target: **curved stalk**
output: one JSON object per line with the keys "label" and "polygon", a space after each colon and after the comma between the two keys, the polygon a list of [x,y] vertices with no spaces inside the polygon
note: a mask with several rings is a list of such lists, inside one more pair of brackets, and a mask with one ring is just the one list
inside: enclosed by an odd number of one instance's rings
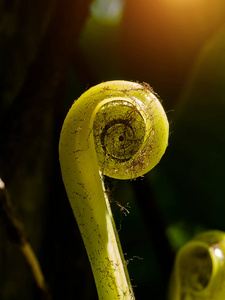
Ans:
{"label": "curved stalk", "polygon": [[168,140],[168,122],[161,104],[150,90],[140,84],[124,81],[113,81],[100,84],[86,91],[72,106],[64,122],[59,143],[59,151],[62,176],[70,203],[81,233],[88,255],[96,283],[99,299],[130,299],[135,299],[114,222],[108,199],[104,189],[102,174],[119,179],[131,179],[144,174],[154,167],[160,160],[166,149]]}

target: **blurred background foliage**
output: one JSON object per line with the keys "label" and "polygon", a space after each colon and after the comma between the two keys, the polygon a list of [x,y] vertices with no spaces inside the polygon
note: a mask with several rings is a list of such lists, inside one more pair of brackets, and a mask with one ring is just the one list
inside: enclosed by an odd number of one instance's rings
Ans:
{"label": "blurred background foliage", "polygon": [[[156,0],[85,0],[43,1],[1,0],[0,5],[0,122],[1,128],[0,145],[0,175],[9,190],[16,214],[23,223],[30,242],[40,262],[53,299],[97,299],[94,283],[84,247],[67,199],[61,179],[58,160],[58,143],[61,126],[66,113],[74,100],[90,86],[106,80],[123,79],[149,83],[160,96],[167,112],[171,127],[169,145],[165,155],[157,167],[144,177],[131,182],[107,180],[112,194],[112,206],[133,285],[137,299],[166,299],[166,290],[175,252],[195,234],[208,229],[225,230],[225,192],[224,188],[225,152],[225,0]],[[30,270],[17,245],[9,241],[3,218],[0,211],[0,300],[41,299]],[[130,211],[123,210],[121,205]]]}

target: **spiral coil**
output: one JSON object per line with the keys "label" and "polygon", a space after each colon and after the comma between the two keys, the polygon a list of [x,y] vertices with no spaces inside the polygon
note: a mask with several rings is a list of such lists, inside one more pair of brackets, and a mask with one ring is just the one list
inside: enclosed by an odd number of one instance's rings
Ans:
{"label": "spiral coil", "polygon": [[[104,174],[114,178],[123,179],[135,178],[147,172],[157,164],[164,153],[168,142],[168,122],[166,116],[160,103],[151,91],[139,84],[123,82],[126,88],[119,86],[116,90],[112,84],[108,89],[103,90],[101,95],[102,101],[95,107],[93,126],[93,132],[95,143],[95,147],[98,158],[99,168]],[[108,94],[110,88],[112,94]]]}

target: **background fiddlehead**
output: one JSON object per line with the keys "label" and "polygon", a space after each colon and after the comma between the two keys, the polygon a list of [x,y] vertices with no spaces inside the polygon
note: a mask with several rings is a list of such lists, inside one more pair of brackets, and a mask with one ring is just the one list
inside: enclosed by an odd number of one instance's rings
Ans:
{"label": "background fiddlehead", "polygon": [[225,297],[225,270],[224,266],[225,260],[224,256],[225,254],[225,236],[224,232],[216,231],[208,231],[198,235],[180,249],[176,257],[174,269],[172,276],[169,294],[169,300],[211,300],[209,299],[218,300],[223,300]]}
{"label": "background fiddlehead", "polygon": [[86,248],[93,271],[98,293],[100,299],[133,299],[133,293],[114,223],[109,203],[104,188],[101,174],[121,179],[131,179],[144,174],[150,170],[158,163],[166,149],[168,141],[168,122],[164,111],[160,103],[152,92],[144,86],[136,83],[121,81],[113,81],[100,84],[88,90],[74,103],[65,120],[61,133],[59,149],[62,175],[66,190]]}

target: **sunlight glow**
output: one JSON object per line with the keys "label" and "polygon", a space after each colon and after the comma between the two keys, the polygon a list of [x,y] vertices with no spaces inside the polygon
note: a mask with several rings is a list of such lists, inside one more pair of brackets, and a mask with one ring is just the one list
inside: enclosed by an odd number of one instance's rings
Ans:
{"label": "sunlight glow", "polygon": [[0,189],[4,189],[5,187],[5,185],[1,178],[0,179]]}
{"label": "sunlight glow", "polygon": [[119,22],[121,18],[124,6],[124,0],[95,0],[91,6],[91,10],[93,17],[103,21],[113,22]]}
{"label": "sunlight glow", "polygon": [[223,258],[223,254],[221,250],[222,249],[216,248],[214,251],[215,255],[219,258]]}

